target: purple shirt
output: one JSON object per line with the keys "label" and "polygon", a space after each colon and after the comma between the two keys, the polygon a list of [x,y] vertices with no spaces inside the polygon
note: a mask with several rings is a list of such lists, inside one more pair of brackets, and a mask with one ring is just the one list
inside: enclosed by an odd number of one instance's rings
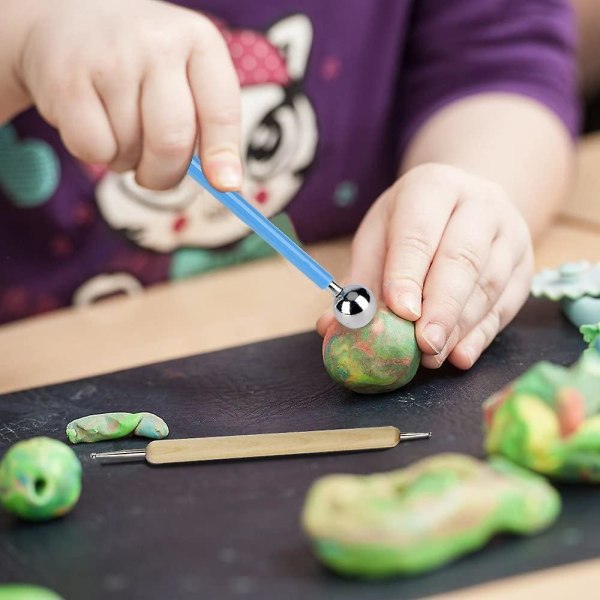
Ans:
{"label": "purple shirt", "polygon": [[[446,104],[464,96],[489,91],[515,92],[537,100],[556,113],[573,135],[578,129],[578,105],[575,95],[573,18],[567,0],[346,0],[340,3],[311,0],[249,2],[245,0],[203,0],[180,3],[209,13],[218,20],[242,84],[243,148],[246,170],[243,195],[289,233],[305,243],[353,232],[376,197],[394,181],[405,146],[421,124]],[[183,277],[267,254],[269,250],[232,216],[188,179],[174,190],[159,194],[138,187],[130,175],[116,175],[78,162],[67,154],[56,133],[32,109],[0,128],[0,323],[71,304],[87,304],[114,293],[134,293],[154,282]]]}

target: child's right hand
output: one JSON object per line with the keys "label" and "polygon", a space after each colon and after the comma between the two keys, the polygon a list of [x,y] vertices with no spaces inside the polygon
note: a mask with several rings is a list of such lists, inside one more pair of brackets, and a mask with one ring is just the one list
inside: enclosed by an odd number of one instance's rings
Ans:
{"label": "child's right hand", "polygon": [[49,0],[37,3],[16,67],[18,76],[42,116],[58,129],[67,148],[81,161],[103,164],[120,171],[134,169],[138,183],[148,188],[167,189],[178,183],[185,174],[201,129],[200,150],[204,168],[213,185],[222,189],[237,189],[241,185],[242,171],[239,153],[240,117],[239,83],[224,40],[209,19],[195,12],[154,0]]}

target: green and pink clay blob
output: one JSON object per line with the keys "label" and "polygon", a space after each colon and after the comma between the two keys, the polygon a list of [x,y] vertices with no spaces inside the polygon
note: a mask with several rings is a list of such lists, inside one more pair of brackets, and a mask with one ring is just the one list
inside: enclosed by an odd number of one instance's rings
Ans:
{"label": "green and pink clay blob", "polygon": [[89,443],[126,437],[131,435],[153,439],[162,439],[168,436],[169,430],[164,420],[156,415],[146,412],[135,413],[121,412],[113,412],[86,416],[73,420],[67,425],[66,432],[70,442],[74,444],[81,443]]}
{"label": "green and pink clay blob", "polygon": [[328,374],[337,382],[356,392],[367,394],[393,391],[405,385],[412,380],[418,368],[421,354],[415,338],[414,324],[399,317],[387,309],[380,309],[370,324],[360,329],[349,329],[334,321],[327,331],[323,343],[323,361]]}
{"label": "green and pink clay blob", "polygon": [[500,454],[516,463],[545,475],[555,480],[600,483],[600,353],[598,347],[599,325],[582,327],[582,332],[590,346],[575,364],[569,367],[542,362],[536,364],[510,384],[484,402],[483,407],[485,430],[485,447],[488,454]]}

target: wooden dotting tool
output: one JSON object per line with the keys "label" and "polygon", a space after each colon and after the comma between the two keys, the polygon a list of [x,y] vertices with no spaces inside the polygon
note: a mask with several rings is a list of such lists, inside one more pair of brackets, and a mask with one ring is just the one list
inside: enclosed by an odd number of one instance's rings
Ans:
{"label": "wooden dotting tool", "polygon": [[378,427],[248,435],[164,440],[151,441],[144,449],[125,450],[97,453],[92,453],[89,457],[105,462],[119,462],[145,460],[152,464],[178,463],[294,455],[382,449],[395,447],[401,441],[421,440],[430,438],[432,433],[401,433],[395,426]]}

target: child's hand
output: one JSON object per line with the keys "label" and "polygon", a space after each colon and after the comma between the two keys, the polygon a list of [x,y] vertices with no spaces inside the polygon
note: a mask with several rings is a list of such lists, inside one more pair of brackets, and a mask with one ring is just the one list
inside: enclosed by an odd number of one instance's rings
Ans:
{"label": "child's hand", "polygon": [[35,10],[17,68],[19,78],[44,118],[58,129],[67,148],[82,161],[107,165],[116,170],[136,169],[138,183],[150,188],[167,189],[178,183],[185,173],[201,129],[200,150],[207,176],[216,187],[233,190],[241,185],[241,165],[239,155],[239,84],[225,44],[216,27],[200,14],[161,2],[146,0],[46,0]]}
{"label": "child's hand", "polygon": [[[447,358],[458,368],[469,369],[502,328],[513,318],[528,296],[533,267],[533,255],[530,235],[525,222],[502,189],[495,184],[450,166],[427,164],[412,169],[381,196],[367,214],[355,236],[352,249],[352,274],[349,281],[367,284],[399,316],[416,322],[417,341],[423,353],[422,365],[436,369]],[[329,313],[320,319],[318,328],[322,335],[333,317]]]}

